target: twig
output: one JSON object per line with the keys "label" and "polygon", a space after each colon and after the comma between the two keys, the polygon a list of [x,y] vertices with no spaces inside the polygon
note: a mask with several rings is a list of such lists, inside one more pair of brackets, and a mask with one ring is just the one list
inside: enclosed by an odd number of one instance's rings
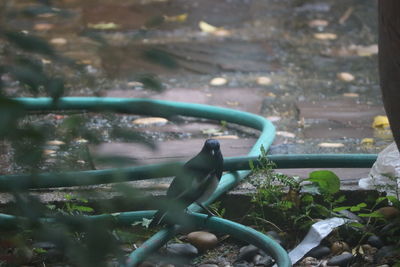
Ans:
{"label": "twig", "polygon": [[340,18],[339,20],[339,24],[344,25],[342,24],[346,24],[345,23],[351,15],[353,13],[354,9],[353,7],[349,7],[343,14]]}
{"label": "twig", "polygon": [[263,222],[271,225],[276,228],[279,232],[285,232],[275,224],[270,221],[263,219],[264,218],[255,217],[248,215],[246,216],[254,218]]}

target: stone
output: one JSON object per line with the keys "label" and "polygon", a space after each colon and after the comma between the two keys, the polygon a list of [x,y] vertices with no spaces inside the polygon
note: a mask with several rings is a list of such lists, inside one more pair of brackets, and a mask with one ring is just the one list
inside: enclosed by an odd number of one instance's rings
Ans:
{"label": "stone", "polygon": [[350,247],[349,246],[346,242],[340,241],[336,241],[332,244],[331,248],[331,252],[335,255],[340,254],[346,251],[350,251]]}
{"label": "stone", "polygon": [[198,267],[218,267],[218,265],[216,264],[200,264],[202,265],[198,265]]}
{"label": "stone", "polygon": [[327,261],[327,266],[338,266],[343,267],[348,266],[352,259],[353,259],[353,255],[349,253],[345,252],[345,253],[333,257]]}
{"label": "stone", "polygon": [[141,262],[138,266],[139,267],[154,267],[158,266],[154,263],[149,261],[145,261]]}
{"label": "stone", "polygon": [[300,266],[318,266],[319,262],[316,258],[310,257],[306,257],[302,259],[300,263]]}
{"label": "stone", "polygon": [[374,247],[379,249],[383,247],[384,245],[384,244],[381,238],[375,235],[371,235],[368,239],[367,241],[368,243],[369,244]]}
{"label": "stone", "polygon": [[274,263],[274,261],[272,257],[268,255],[262,255],[264,256],[258,255],[256,255],[253,260],[253,264],[256,266],[272,266]]}
{"label": "stone", "polygon": [[167,254],[172,257],[177,256],[175,257],[193,258],[197,256],[198,254],[198,249],[192,245],[191,244],[183,243],[172,243],[167,246]]}
{"label": "stone", "polygon": [[236,261],[233,263],[233,267],[251,267],[252,265],[248,262],[244,260],[239,260],[241,261]]}
{"label": "stone", "polygon": [[237,257],[237,262],[245,260],[243,261],[246,261],[251,262],[255,256],[259,253],[260,249],[256,247],[253,245],[248,245],[241,248]]}
{"label": "stone", "polygon": [[318,259],[320,259],[330,254],[331,251],[329,247],[322,245],[320,245],[310,250],[306,255],[306,256],[311,257]]}
{"label": "stone", "polygon": [[396,247],[394,246],[384,246],[380,248],[375,255],[375,262],[379,264],[380,263],[385,263],[384,260],[391,257],[392,256],[396,253]]}
{"label": "stone", "polygon": [[195,231],[197,232],[192,232],[187,235],[187,238],[188,242],[195,246],[198,250],[203,251],[213,248],[217,245],[218,241],[218,238],[213,234],[208,232],[202,231]]}
{"label": "stone", "polygon": [[384,217],[386,219],[392,219],[400,215],[400,210],[394,207],[382,207],[377,210],[377,212],[381,213]]}

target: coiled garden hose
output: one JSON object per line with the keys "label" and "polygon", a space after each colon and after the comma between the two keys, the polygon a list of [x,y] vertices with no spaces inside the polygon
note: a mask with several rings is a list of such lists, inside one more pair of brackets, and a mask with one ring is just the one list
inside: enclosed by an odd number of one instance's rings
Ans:
{"label": "coiled garden hose", "polygon": [[[225,108],[196,104],[145,99],[118,98],[76,97],[64,97],[55,102],[50,98],[18,98],[14,100],[28,111],[78,110],[97,111],[109,111],[142,115],[159,116],[167,118],[178,115],[204,118],[229,122],[253,128],[261,131],[260,136],[246,157],[229,158],[225,160],[224,170],[231,172],[224,174],[216,191],[204,205],[209,204],[234,187],[249,174],[249,160],[257,161],[257,157],[262,146],[267,150],[273,142],[275,132],[275,128],[270,121],[258,115]],[[0,191],[7,191],[17,188],[33,188],[73,186],[116,182],[114,174],[118,173],[118,182],[169,176],[173,175],[173,167],[183,163],[168,163],[118,169],[98,170],[65,173],[61,174],[19,175],[0,176]],[[370,167],[376,159],[376,155],[369,155],[354,154],[350,155],[272,155],[268,157],[276,163],[278,168],[336,167]],[[210,229],[232,234],[242,240],[253,244],[265,250],[273,256],[279,266],[292,266],[287,253],[275,242],[266,236],[250,228],[219,218],[212,218],[204,225]],[[176,227],[172,227],[161,230],[130,255],[126,266],[134,266],[160,247],[176,234]],[[87,216],[88,219],[102,219],[111,217],[120,221],[130,221],[145,217],[150,218],[154,212],[146,211],[124,213],[109,215]],[[0,226],[6,228],[18,219],[10,215],[0,214]],[[192,216],[196,222],[204,219],[202,215],[193,213]],[[193,212],[201,210],[197,205],[193,205],[188,208]]]}

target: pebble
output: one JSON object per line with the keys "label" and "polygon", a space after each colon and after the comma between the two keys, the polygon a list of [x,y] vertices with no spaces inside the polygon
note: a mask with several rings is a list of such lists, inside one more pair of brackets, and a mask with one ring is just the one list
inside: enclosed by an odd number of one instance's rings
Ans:
{"label": "pebble", "polygon": [[367,241],[368,243],[369,244],[374,247],[379,249],[384,246],[384,244],[380,237],[379,237],[375,235],[371,235],[368,239]]}
{"label": "pebble", "polygon": [[216,264],[202,264],[197,267],[218,267],[218,265]]}
{"label": "pebble", "polygon": [[314,38],[321,40],[333,40],[337,39],[337,35],[333,33],[315,33],[314,36]]}
{"label": "pebble", "polygon": [[331,248],[331,252],[336,255],[339,254],[340,254],[346,251],[350,251],[350,247],[349,246],[346,242],[340,241],[336,241],[332,244]]}
{"label": "pebble", "polygon": [[340,267],[348,266],[348,265],[351,261],[353,259],[353,255],[349,253],[346,252],[340,255],[336,256],[335,256],[328,260],[327,262],[327,266],[342,266]]}
{"label": "pebble", "polygon": [[252,261],[254,257],[258,254],[260,250],[256,247],[253,245],[248,245],[241,248],[237,257],[237,262],[242,261],[248,261],[248,262]]}
{"label": "pebble", "polygon": [[171,256],[178,256],[188,258],[193,258],[197,256],[198,254],[198,249],[192,245],[191,244],[183,243],[172,243],[167,246],[167,253]]}
{"label": "pebble", "polygon": [[299,265],[302,266],[318,266],[319,262],[316,258],[310,257],[306,257],[301,260]]}
{"label": "pebble", "polygon": [[379,264],[381,262],[386,258],[388,258],[392,256],[396,253],[396,247],[394,246],[383,246],[383,247],[379,249],[375,255],[375,262]]}
{"label": "pebble", "polygon": [[241,261],[236,261],[233,263],[233,267],[251,267],[252,265],[248,262],[244,260],[239,260]]}
{"label": "pebble", "polygon": [[322,245],[320,245],[310,250],[306,255],[307,256],[312,257],[318,259],[320,259],[330,254],[331,251],[329,247]]}
{"label": "pebble", "polygon": [[254,266],[272,266],[274,263],[274,261],[272,257],[268,255],[264,255],[264,256],[258,254],[253,258],[253,262]]}
{"label": "pebble", "polygon": [[400,211],[397,208],[393,207],[381,207],[383,208],[379,208],[377,211],[383,215],[385,219],[392,219],[400,215]]}
{"label": "pebble", "polygon": [[197,232],[192,232],[187,235],[187,238],[188,242],[195,246],[198,250],[203,251],[213,248],[217,245],[218,241],[218,238],[213,234],[208,232],[202,231],[195,231]]}

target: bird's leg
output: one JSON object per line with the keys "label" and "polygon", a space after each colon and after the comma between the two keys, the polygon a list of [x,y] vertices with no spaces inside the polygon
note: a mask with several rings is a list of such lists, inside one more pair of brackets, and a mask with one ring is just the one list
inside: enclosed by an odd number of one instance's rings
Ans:
{"label": "bird's leg", "polygon": [[207,219],[212,216],[218,216],[216,215],[212,212],[211,211],[211,210],[206,207],[206,206],[199,202],[196,202],[208,215]]}

